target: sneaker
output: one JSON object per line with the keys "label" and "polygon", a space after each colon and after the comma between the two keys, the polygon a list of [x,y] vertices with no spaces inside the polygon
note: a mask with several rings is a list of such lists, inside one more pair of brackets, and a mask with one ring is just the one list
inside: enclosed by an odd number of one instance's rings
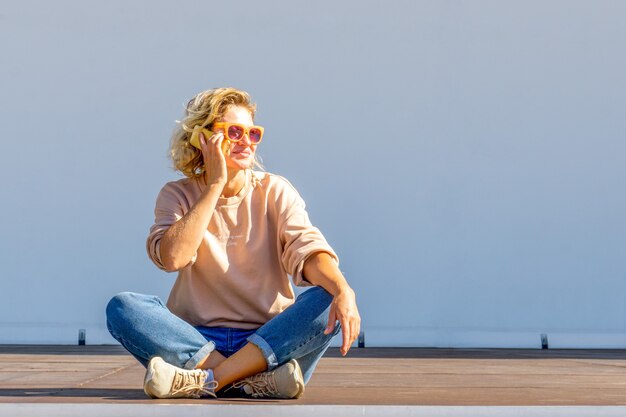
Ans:
{"label": "sneaker", "polygon": [[297,361],[293,359],[270,372],[263,372],[247,378],[233,384],[233,387],[242,389],[244,393],[255,398],[274,398],[285,399],[298,398],[303,394],[305,386],[301,369]]}
{"label": "sneaker", "polygon": [[211,370],[203,370],[199,369],[191,370],[186,370],[167,363],[160,357],[155,357],[150,360],[148,365],[144,381],[144,391],[150,398],[197,398],[209,396],[216,397],[215,390],[217,387],[217,382],[213,380],[213,374]]}

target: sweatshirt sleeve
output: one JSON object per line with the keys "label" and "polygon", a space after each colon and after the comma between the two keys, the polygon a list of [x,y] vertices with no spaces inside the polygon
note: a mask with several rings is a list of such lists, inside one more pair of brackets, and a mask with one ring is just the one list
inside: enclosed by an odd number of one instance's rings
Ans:
{"label": "sweatshirt sleeve", "polygon": [[[160,270],[166,270],[161,260],[160,253],[160,244],[161,238],[168,228],[182,218],[184,214],[188,211],[188,205],[184,193],[180,190],[172,183],[167,183],[161,190],[157,198],[155,208],[155,220],[149,231],[146,243],[146,249],[149,257]],[[191,263],[195,262],[197,256],[197,252],[192,259]]]}
{"label": "sweatshirt sleeve", "polygon": [[283,207],[279,220],[279,234],[283,250],[281,257],[283,267],[292,278],[295,285],[300,286],[308,286],[312,285],[302,275],[304,263],[308,257],[317,252],[328,252],[338,264],[338,257],[318,228],[313,226],[305,209],[305,203],[293,186],[284,180],[286,184],[281,196],[279,204]]}

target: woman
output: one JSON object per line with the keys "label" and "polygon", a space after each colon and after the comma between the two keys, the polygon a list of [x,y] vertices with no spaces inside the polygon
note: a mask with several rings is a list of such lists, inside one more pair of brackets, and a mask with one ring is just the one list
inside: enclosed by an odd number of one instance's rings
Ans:
{"label": "woman", "polygon": [[[146,394],[154,398],[192,397],[241,394],[255,397],[296,398],[300,396],[332,338],[341,329],[343,338],[341,352],[344,356],[359,334],[360,320],[354,293],[338,268],[337,256],[317,228],[311,226],[303,201],[290,183],[280,176],[251,169],[256,165],[256,150],[263,138],[263,128],[254,125],[255,106],[247,93],[231,88],[220,88],[200,93],[189,102],[184,119],[174,133],[170,153],[175,166],[186,178],[166,184],[157,197],[154,222],[147,240],[147,252],[159,269],[179,273],[165,307],[157,297],[127,292],[116,295],[107,305],[107,323],[110,333],[147,368],[144,386]],[[288,274],[298,286],[314,286],[295,299]]]}

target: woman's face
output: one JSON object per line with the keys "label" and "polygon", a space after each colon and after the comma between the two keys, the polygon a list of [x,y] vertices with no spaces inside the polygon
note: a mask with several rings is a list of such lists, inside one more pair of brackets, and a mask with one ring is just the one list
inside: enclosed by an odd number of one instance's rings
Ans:
{"label": "woman's face", "polygon": [[[247,134],[244,134],[243,139],[238,142],[230,142],[230,153],[225,156],[227,167],[233,169],[245,169],[249,168],[253,165],[255,152],[257,145],[251,143]],[[221,121],[225,122],[238,123],[248,127],[254,124],[250,113],[246,108],[237,106],[230,106]],[[216,132],[223,132],[222,128],[213,130]]]}

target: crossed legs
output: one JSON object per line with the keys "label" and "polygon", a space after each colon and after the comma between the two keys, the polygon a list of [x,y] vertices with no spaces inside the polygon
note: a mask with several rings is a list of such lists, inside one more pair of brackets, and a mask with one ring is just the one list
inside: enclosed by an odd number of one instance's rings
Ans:
{"label": "crossed legs", "polygon": [[215,343],[208,341],[191,325],[171,313],[158,297],[128,292],[121,293],[112,298],[107,307],[107,327],[114,338],[145,366],[153,356],[160,356],[168,363],[184,369],[211,369],[220,389],[231,383],[266,370],[272,370],[291,359],[299,360],[305,383],[309,380],[317,363],[329,345],[332,338],[339,330],[339,325],[333,334],[323,335],[332,296],[320,287],[313,287],[300,295],[294,304],[262,326],[248,338],[248,344],[227,359],[215,350]]}

